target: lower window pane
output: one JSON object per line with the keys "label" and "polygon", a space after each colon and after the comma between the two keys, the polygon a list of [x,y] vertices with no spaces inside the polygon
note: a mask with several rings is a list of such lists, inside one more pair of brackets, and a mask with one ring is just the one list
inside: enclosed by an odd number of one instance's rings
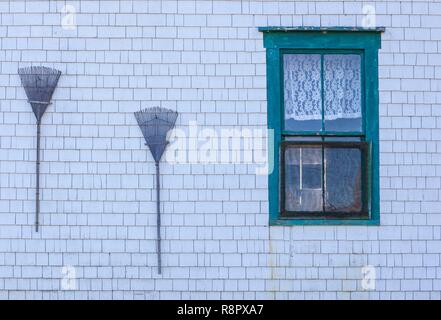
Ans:
{"label": "lower window pane", "polygon": [[368,146],[365,142],[354,141],[327,141],[323,142],[313,141],[284,141],[282,145],[282,185],[281,208],[283,213],[286,217],[311,218],[326,218],[335,219],[353,217],[367,217],[369,213],[368,208],[368,196],[367,192],[369,183],[367,176]]}
{"label": "lower window pane", "polygon": [[323,210],[322,198],[322,148],[314,146],[313,147],[289,148],[285,150],[285,210],[290,211],[317,212]]}
{"label": "lower window pane", "polygon": [[362,153],[360,149],[354,148],[325,148],[325,212],[356,213],[361,212],[362,208]]}

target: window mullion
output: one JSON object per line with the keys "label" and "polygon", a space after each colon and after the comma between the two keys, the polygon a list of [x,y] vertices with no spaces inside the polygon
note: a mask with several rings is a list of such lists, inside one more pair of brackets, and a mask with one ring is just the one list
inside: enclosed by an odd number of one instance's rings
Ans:
{"label": "window mullion", "polygon": [[325,161],[324,146],[322,143],[322,210],[324,214],[325,212],[325,201],[326,183],[326,174],[325,169],[326,171]]}
{"label": "window mullion", "polygon": [[[324,120],[325,116],[324,89],[324,54],[321,54],[321,73],[320,77],[321,85],[321,122],[322,126],[321,129],[321,133],[322,135],[325,130],[325,124]],[[324,145],[322,145],[322,164],[321,162],[322,170],[322,212],[325,213],[325,189],[326,191],[325,181],[326,177],[325,176],[325,171],[324,150]],[[324,137],[322,136],[322,142],[324,141]]]}
{"label": "window mullion", "polygon": [[321,59],[321,73],[320,77],[321,85],[321,130],[322,134],[325,130],[324,115],[325,114],[324,109],[324,68],[324,54],[322,54],[320,55]]}

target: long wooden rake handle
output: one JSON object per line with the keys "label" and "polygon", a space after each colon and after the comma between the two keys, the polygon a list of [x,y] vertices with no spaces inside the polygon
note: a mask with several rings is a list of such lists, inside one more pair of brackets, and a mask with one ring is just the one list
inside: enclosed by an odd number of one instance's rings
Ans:
{"label": "long wooden rake handle", "polygon": [[161,274],[161,235],[160,230],[161,226],[160,209],[160,179],[159,162],[155,162],[156,168],[156,196],[157,204],[156,202],[157,212],[157,249],[158,269],[158,273]]}
{"label": "long wooden rake handle", "polygon": [[40,231],[39,230],[39,224],[40,204],[40,128],[41,122],[37,120],[37,140],[36,161],[36,209],[35,224],[36,232]]}

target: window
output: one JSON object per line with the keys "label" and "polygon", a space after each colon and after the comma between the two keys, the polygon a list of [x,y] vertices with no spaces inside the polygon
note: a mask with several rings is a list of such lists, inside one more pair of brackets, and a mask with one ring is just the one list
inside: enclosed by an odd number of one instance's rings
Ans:
{"label": "window", "polygon": [[264,42],[267,52],[268,128],[274,130],[274,170],[269,176],[269,193],[270,225],[307,224],[379,224],[379,153],[378,130],[378,53],[382,29],[332,28],[294,28],[264,27],[258,29],[264,33]]}

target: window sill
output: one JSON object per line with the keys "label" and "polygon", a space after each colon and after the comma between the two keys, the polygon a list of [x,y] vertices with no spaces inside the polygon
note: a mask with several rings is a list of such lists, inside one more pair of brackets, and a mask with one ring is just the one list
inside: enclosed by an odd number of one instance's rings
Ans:
{"label": "window sill", "polygon": [[381,221],[378,219],[301,219],[279,218],[277,219],[270,219],[269,226],[285,226],[308,225],[346,225],[350,226],[354,225],[354,226],[358,225],[379,226]]}

